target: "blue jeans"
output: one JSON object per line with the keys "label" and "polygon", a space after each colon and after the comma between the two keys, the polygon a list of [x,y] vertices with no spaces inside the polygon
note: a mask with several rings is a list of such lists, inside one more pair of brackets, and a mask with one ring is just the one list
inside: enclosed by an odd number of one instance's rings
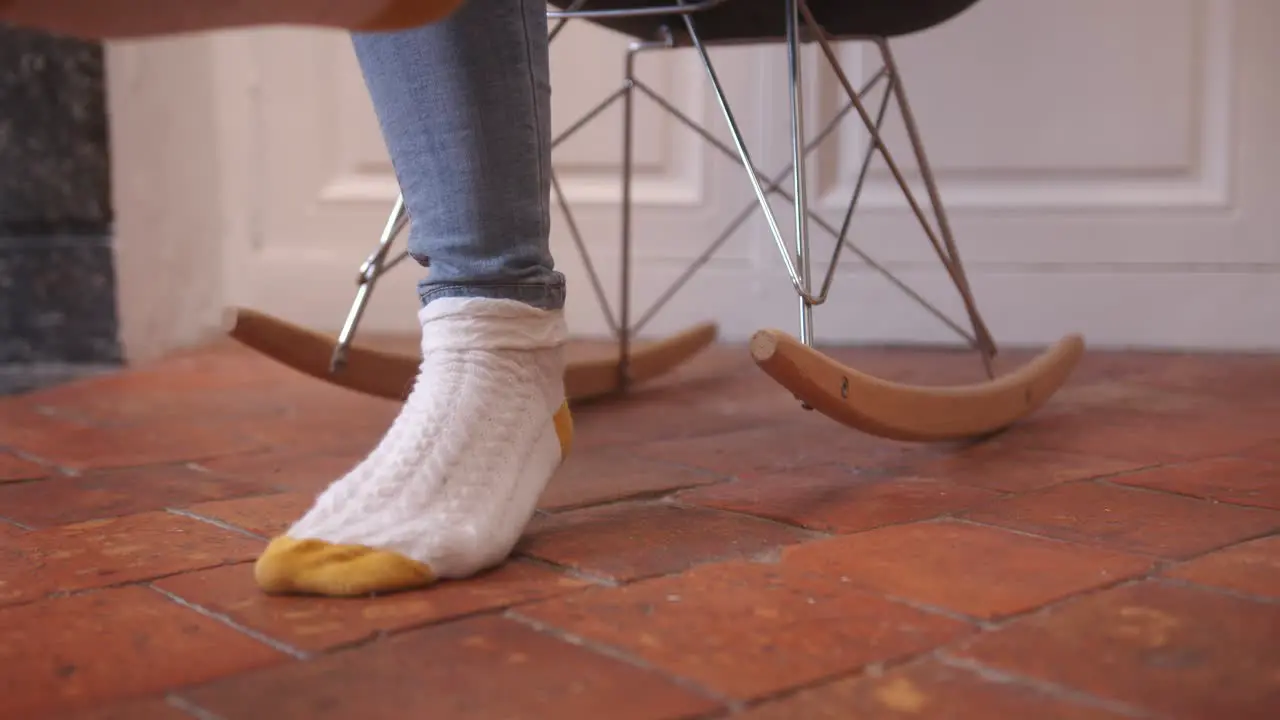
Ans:
{"label": "blue jeans", "polygon": [[546,4],[541,0],[468,0],[453,16],[440,23],[403,32],[358,34],[352,40],[411,219],[408,246],[412,257],[430,270],[418,287],[423,305],[442,297],[482,297],[518,300],[546,310],[564,307],[565,279],[554,267],[549,245],[550,143],[550,92]]}

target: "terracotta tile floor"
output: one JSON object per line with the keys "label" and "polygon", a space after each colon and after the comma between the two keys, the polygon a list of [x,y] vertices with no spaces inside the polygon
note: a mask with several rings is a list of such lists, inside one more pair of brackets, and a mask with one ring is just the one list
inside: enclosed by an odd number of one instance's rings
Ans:
{"label": "terracotta tile floor", "polygon": [[[1091,353],[1068,389],[1034,419],[983,445],[926,447],[875,440],[805,412],[750,364],[742,348],[717,347],[680,372],[624,400],[579,409],[577,451],[552,486],[514,561],[480,578],[414,593],[344,601],[264,597],[253,587],[249,565],[265,541],[304,510],[313,494],[373,444],[397,408],[307,379],[231,345],[218,345],[131,370],[0,402],[0,718],[240,719],[533,718],[608,720],[735,716],[750,718],[1277,718],[1280,709],[1280,357]],[[974,361],[951,352],[864,349],[835,353],[881,376],[927,382],[956,380],[974,369]]]}

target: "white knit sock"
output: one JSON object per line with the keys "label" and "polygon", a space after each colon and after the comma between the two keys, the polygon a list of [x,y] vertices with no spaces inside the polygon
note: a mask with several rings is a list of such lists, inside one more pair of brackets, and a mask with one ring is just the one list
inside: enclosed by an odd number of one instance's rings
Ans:
{"label": "white knit sock", "polygon": [[320,494],[311,510],[265,552],[255,567],[259,583],[266,591],[350,595],[420,586],[441,578],[466,577],[504,561],[533,515],[538,498],[569,447],[571,432],[563,385],[565,325],[562,312],[543,311],[515,301],[470,298],[434,300],[421,311],[423,361],[416,384],[385,438],[359,466]]}

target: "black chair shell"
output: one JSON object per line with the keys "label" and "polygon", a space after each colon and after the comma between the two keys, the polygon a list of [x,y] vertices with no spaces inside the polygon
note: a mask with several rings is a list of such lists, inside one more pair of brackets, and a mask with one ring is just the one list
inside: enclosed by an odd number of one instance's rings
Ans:
{"label": "black chair shell", "polygon": [[[973,6],[978,0],[808,0],[809,8],[828,34],[838,38],[865,37],[896,37],[922,31],[947,21]],[[705,43],[778,42],[785,38],[785,4],[777,0],[728,0],[718,6],[692,15],[697,33]],[[683,35],[684,22],[676,15],[589,19],[594,23],[640,40],[662,40],[662,29],[665,25],[678,35]],[[582,9],[597,10],[673,5],[677,0],[588,0]],[[549,0],[558,9],[568,9],[573,0]]]}

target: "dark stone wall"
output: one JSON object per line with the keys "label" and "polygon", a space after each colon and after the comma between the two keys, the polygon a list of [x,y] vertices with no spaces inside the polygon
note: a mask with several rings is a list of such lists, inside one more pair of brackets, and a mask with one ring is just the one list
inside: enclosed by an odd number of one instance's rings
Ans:
{"label": "dark stone wall", "polygon": [[0,395],[13,394],[120,363],[111,235],[110,171],[102,46],[0,26]]}

